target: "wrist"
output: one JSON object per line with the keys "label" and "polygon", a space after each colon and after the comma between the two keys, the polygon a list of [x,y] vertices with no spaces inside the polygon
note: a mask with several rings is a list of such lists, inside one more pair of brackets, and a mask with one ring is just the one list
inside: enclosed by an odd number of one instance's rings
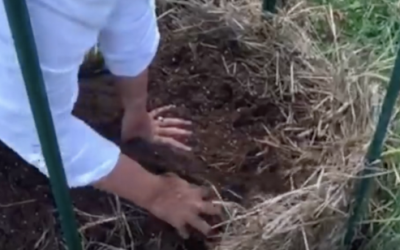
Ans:
{"label": "wrist", "polygon": [[125,155],[121,154],[117,164],[113,171],[107,176],[93,185],[95,187],[107,192],[114,194],[126,199],[147,210],[151,210],[153,202],[156,198],[162,185],[161,177],[160,177],[149,172],[137,163]]}
{"label": "wrist", "polygon": [[123,101],[124,109],[129,112],[139,113],[137,112],[143,112],[147,113],[147,95],[145,94],[140,95],[142,96],[136,96],[128,98],[123,99]]}

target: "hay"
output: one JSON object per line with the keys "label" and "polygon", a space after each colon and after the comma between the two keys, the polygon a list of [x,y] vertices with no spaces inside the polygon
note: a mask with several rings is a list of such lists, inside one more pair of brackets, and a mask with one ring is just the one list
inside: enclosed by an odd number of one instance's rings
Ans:
{"label": "hay", "polygon": [[[337,249],[344,232],[348,213],[348,207],[352,199],[352,186],[355,175],[362,169],[367,143],[372,134],[371,101],[376,92],[370,83],[374,76],[357,65],[358,52],[349,47],[342,47],[339,43],[339,33],[336,29],[336,15],[328,8],[308,7],[303,1],[292,5],[275,17],[264,19],[260,17],[261,0],[223,0],[206,2],[192,1],[167,0],[162,2],[160,19],[169,18],[170,38],[180,42],[197,43],[206,41],[207,45],[219,47],[220,43],[234,42],[247,57],[241,62],[251,75],[258,79],[254,82],[248,81],[252,91],[274,101],[280,108],[285,121],[273,127],[267,127],[265,137],[258,140],[269,150],[274,150],[280,161],[292,167],[284,169],[286,177],[291,181],[291,190],[275,197],[265,194],[257,194],[252,197],[251,206],[245,207],[231,203],[223,203],[227,213],[227,220],[222,223],[226,228],[221,241],[214,249],[233,250],[262,249],[297,249]],[[329,54],[321,52],[317,43],[322,39],[313,25],[317,19],[325,24],[327,32],[324,36],[331,40],[332,46]],[[227,60],[226,65],[234,64]]]}

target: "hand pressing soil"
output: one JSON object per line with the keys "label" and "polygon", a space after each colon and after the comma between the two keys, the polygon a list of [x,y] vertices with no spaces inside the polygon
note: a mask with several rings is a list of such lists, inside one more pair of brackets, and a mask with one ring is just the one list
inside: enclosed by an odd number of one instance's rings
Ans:
{"label": "hand pressing soil", "polygon": [[259,190],[268,190],[270,184],[256,174],[251,172],[234,172],[230,173],[219,171],[215,168],[211,168],[192,153],[170,147],[163,145],[151,143],[139,138],[135,138],[120,145],[122,152],[136,161],[149,171],[155,174],[165,174],[170,172],[176,174],[191,183],[198,185],[209,186],[213,186],[222,198],[226,200],[240,203],[245,202],[239,198],[244,197],[251,192]]}
{"label": "hand pressing soil", "polygon": [[[215,200],[218,198],[211,188],[205,186],[206,176],[203,176],[205,172],[204,170],[206,166],[203,166],[202,162],[198,161],[190,154],[176,150],[166,146],[150,143],[142,139],[137,138],[121,145],[121,149],[123,153],[138,162],[149,171],[158,175],[170,176],[177,175],[189,182],[198,186],[203,186],[206,193],[202,195],[205,200]],[[189,229],[189,235],[198,240],[206,240],[207,236],[211,236],[216,233],[212,231],[212,235],[204,235],[199,232],[197,232],[193,229]],[[157,219],[152,217],[153,222],[148,223],[159,229],[155,231],[163,231],[162,228],[170,228],[169,225],[160,221],[156,224]],[[222,221],[218,216],[202,216],[210,225],[214,225]],[[175,237],[178,235],[172,236],[169,237]]]}

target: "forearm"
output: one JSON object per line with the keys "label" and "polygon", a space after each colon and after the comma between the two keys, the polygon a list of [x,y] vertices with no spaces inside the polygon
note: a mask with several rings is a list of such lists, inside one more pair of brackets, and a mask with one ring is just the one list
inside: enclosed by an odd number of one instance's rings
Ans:
{"label": "forearm", "polygon": [[111,173],[94,184],[94,187],[107,192],[120,196],[133,202],[137,205],[148,210],[156,194],[154,192],[160,184],[160,177],[157,176],[149,172],[137,163],[125,155],[121,154],[115,168]]}
{"label": "forearm", "polygon": [[147,69],[139,75],[135,77],[130,77],[116,76],[116,85],[121,98],[122,103],[125,109],[129,109],[130,110],[134,109],[140,111],[146,111],[146,107],[148,94],[148,73]]}

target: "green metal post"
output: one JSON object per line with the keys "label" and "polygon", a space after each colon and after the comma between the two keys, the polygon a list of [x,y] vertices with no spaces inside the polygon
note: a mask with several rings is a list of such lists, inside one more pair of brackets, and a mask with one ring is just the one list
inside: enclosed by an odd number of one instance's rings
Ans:
{"label": "green metal post", "polygon": [[38,57],[29,15],[25,0],[3,0],[5,7],[19,62],[25,83],[31,107],[45,160],[48,170],[53,193],[61,219],[61,224],[67,245],[70,250],[82,250],[82,244],[78,233],[70,196],[63,167],[62,161],[58,146],[55,130],[50,111],[42,73],[40,69]]}
{"label": "green metal post", "polygon": [[[382,148],[393,110],[395,106],[396,100],[400,90],[400,49],[399,49],[391,77],[382,106],[381,112],[379,118],[373,138],[366,156],[366,160],[365,167],[360,176],[370,176],[373,172],[373,167],[377,164],[380,159]],[[365,177],[367,178],[362,178],[358,184],[356,191],[356,198],[348,224],[347,231],[344,240],[344,244],[347,249],[350,249],[355,233],[355,228],[363,216],[366,198],[369,196],[369,192],[372,182],[372,177]]]}
{"label": "green metal post", "polygon": [[263,12],[267,12],[274,13],[276,12],[276,4],[277,0],[263,0],[262,8]]}

